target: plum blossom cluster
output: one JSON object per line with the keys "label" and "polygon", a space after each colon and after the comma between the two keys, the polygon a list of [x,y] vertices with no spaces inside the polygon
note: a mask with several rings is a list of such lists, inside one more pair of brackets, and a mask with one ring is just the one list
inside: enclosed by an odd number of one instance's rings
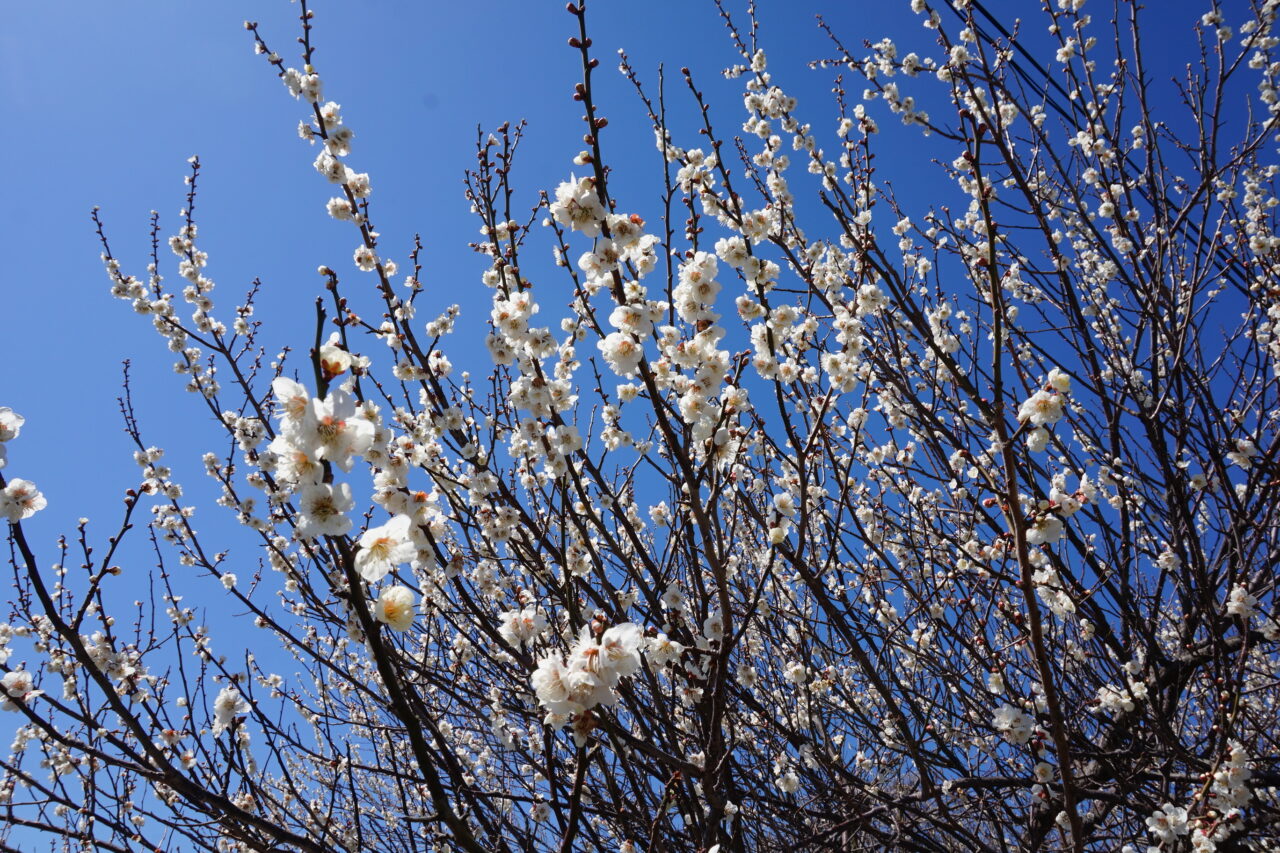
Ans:
{"label": "plum blossom cluster", "polygon": [[570,648],[567,661],[560,653],[550,653],[540,659],[531,679],[537,698],[546,712],[545,724],[557,728],[573,723],[575,738],[584,743],[591,724],[589,712],[598,706],[610,706],[619,700],[618,688],[622,680],[640,670],[644,639],[641,627],[632,623],[624,623],[604,629],[595,624],[584,627],[578,639]]}
{"label": "plum blossom cluster", "polygon": [[[261,463],[264,471],[271,473],[280,486],[296,493],[301,510],[295,533],[301,539],[343,535],[352,529],[352,519],[347,514],[355,507],[349,483],[326,482],[326,473],[335,468],[349,473],[356,459],[370,452],[379,433],[379,415],[376,405],[358,403],[351,390],[338,385],[322,398],[313,397],[300,382],[279,376],[271,383],[277,406],[278,433],[267,446],[267,453]],[[345,352],[341,360],[331,347],[327,366],[339,368],[338,373],[345,372]]]}

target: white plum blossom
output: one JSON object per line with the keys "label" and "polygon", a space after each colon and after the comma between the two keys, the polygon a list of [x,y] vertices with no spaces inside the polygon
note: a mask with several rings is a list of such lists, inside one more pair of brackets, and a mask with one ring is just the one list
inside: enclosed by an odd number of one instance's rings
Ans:
{"label": "white plum blossom", "polygon": [[[620,677],[627,677],[635,673],[641,666],[641,651],[644,645],[643,630],[635,623],[622,623],[605,630],[599,641],[600,657],[600,664],[603,669]],[[584,645],[575,651],[580,654],[588,654],[591,646]]]}
{"label": "white plum blossom", "polygon": [[319,458],[330,461],[344,471],[349,471],[353,463],[353,455],[362,455],[370,448],[375,434],[375,427],[358,408],[355,398],[347,392],[333,391],[323,400],[313,399],[311,418],[304,423],[311,429],[301,428],[290,438],[299,446]]}
{"label": "white plum blossom", "polygon": [[25,419],[8,407],[0,407],[0,469],[5,468],[7,452],[7,442],[18,437]]}
{"label": "white plum blossom", "polygon": [[1246,805],[1253,798],[1254,793],[1248,784],[1253,775],[1248,752],[1240,742],[1234,740],[1229,743],[1227,756],[1214,773],[1211,787],[1216,805],[1224,809],[1238,809]]}
{"label": "white plum blossom", "polygon": [[414,622],[416,597],[411,589],[402,585],[394,585],[383,590],[378,598],[374,613],[376,619],[396,631],[402,632],[408,630]]}
{"label": "white plum blossom", "polygon": [[228,685],[220,691],[214,702],[214,720],[212,730],[214,735],[218,736],[229,727],[235,717],[248,714],[251,710],[251,706],[241,693],[237,687]]}
{"label": "white plum blossom", "polygon": [[34,684],[32,674],[25,670],[20,669],[6,673],[0,680],[0,688],[3,692],[0,696],[0,710],[13,711],[18,710],[18,705],[35,697],[40,692],[34,690]]}
{"label": "white plum blossom", "polygon": [[353,260],[357,268],[364,272],[368,272],[372,271],[377,267],[379,260],[376,252],[368,246],[364,244],[359,244],[353,252]]}
{"label": "white plum blossom", "polygon": [[1147,818],[1146,823],[1150,831],[1156,838],[1159,843],[1174,843],[1178,837],[1187,835],[1189,831],[1188,822],[1188,810],[1184,807],[1178,807],[1166,802],[1161,808],[1153,812],[1151,816]]}
{"label": "white plum blossom", "polygon": [[604,207],[595,188],[595,177],[588,176],[581,179],[571,177],[569,181],[561,183],[556,189],[555,200],[550,207],[550,211],[555,220],[566,227],[580,232],[587,237],[598,237],[601,232],[601,223],[605,217]]}
{"label": "white plum blossom", "polygon": [[355,562],[357,570],[366,582],[374,583],[380,580],[396,566],[409,562],[415,558],[417,551],[411,537],[412,518],[402,514],[377,527],[371,528],[362,534],[358,542],[359,549],[356,553]]}
{"label": "white plum blossom", "polygon": [[303,428],[304,422],[312,413],[311,406],[311,396],[306,387],[294,380],[287,377],[276,377],[272,383],[272,389],[277,405],[276,415],[286,430],[299,430]]}
{"label": "white plum blossom", "polygon": [[537,697],[548,713],[548,720],[559,726],[599,705],[613,704],[617,699],[616,689],[621,679],[634,673],[640,666],[643,633],[639,626],[632,623],[623,623],[603,631],[597,639],[590,626],[584,627],[577,642],[571,648],[567,662],[558,654],[549,654],[540,660],[531,679]]}
{"label": "white plum blossom", "polygon": [[1254,441],[1246,438],[1235,439],[1234,449],[1225,455],[1230,463],[1241,468],[1248,469],[1252,467],[1254,458],[1259,455],[1259,451]]}
{"label": "white plum blossom", "polygon": [[611,370],[620,376],[631,378],[637,373],[641,361],[644,355],[643,346],[628,332],[618,331],[609,334],[597,344]]}
{"label": "white plum blossom", "polygon": [[684,645],[671,639],[664,633],[660,633],[649,639],[646,649],[646,655],[654,666],[663,666],[679,660],[680,656],[684,650]]}
{"label": "white plum blossom", "polygon": [[[370,418],[375,408],[361,406],[352,394],[342,389],[333,390],[322,400],[311,397],[305,386],[286,377],[278,377],[271,384],[277,403],[276,416],[280,424],[280,433],[270,444],[271,451],[281,458],[294,457],[296,480],[308,480],[313,472],[306,462],[326,460],[344,471],[351,471],[354,456],[363,455],[370,450],[377,429]],[[322,365],[331,378],[351,367],[355,359],[331,341],[322,348]]]}
{"label": "white plum blossom", "polygon": [[351,518],[346,515],[354,506],[349,484],[335,484],[316,483],[303,487],[299,499],[300,513],[296,529],[298,537],[302,539],[311,539],[323,536],[341,536],[350,531],[353,523]]}
{"label": "white plum blossom", "polygon": [[1002,734],[1012,743],[1021,745],[1029,741],[1034,731],[1034,719],[1023,711],[1005,702],[998,708],[992,718],[992,726]]}
{"label": "white plum blossom", "polygon": [[1064,530],[1064,523],[1058,515],[1052,514],[1048,514],[1038,517],[1027,530],[1026,535],[1027,544],[1036,545],[1053,544],[1059,540]]}
{"label": "white plum blossom", "polygon": [[1054,424],[1061,419],[1064,413],[1064,399],[1062,395],[1054,391],[1040,389],[1022,404],[1018,412],[1018,421],[1028,422],[1037,427]]}
{"label": "white plum blossom", "polygon": [[544,613],[537,607],[530,605],[520,610],[505,611],[499,615],[499,634],[508,645],[517,648],[530,643],[546,630],[548,624]]}
{"label": "white plum blossom", "polygon": [[25,418],[13,411],[9,406],[0,407],[0,443],[11,441],[19,436],[21,429],[25,422]]}
{"label": "white plum blossom", "polygon": [[856,309],[856,315],[860,317],[877,314],[888,305],[888,297],[878,285],[872,284],[865,284],[860,287],[857,294]]}
{"label": "white plum blossom", "polygon": [[47,501],[32,482],[17,477],[8,482],[0,494],[0,515],[6,518],[11,523],[16,524],[30,517],[47,506]]}
{"label": "white plum blossom", "polygon": [[1229,615],[1239,617],[1246,620],[1252,619],[1258,615],[1258,599],[1248,591],[1246,587],[1240,584],[1236,584],[1232,588],[1228,596],[1225,609]]}
{"label": "white plum blossom", "polygon": [[276,477],[284,483],[296,485],[319,482],[324,473],[323,462],[303,449],[296,446],[284,435],[278,435],[269,443],[268,448],[274,461]]}
{"label": "white plum blossom", "polygon": [[612,326],[622,332],[627,332],[641,339],[648,337],[653,332],[654,322],[662,314],[655,309],[656,302],[646,306],[632,304],[616,306],[611,313],[609,319]]}
{"label": "white plum blossom", "polygon": [[799,685],[806,683],[809,679],[809,673],[807,668],[803,663],[796,661],[791,661],[784,667],[783,676],[786,680],[794,684]]}
{"label": "white plum blossom", "polygon": [[[1113,716],[1120,716],[1133,711],[1136,707],[1137,701],[1141,696],[1136,695],[1133,689],[1118,688],[1109,684],[1098,688],[1096,694],[1099,710]],[[1139,689],[1138,694],[1146,691]]]}
{"label": "white plum blossom", "polygon": [[673,303],[680,317],[687,322],[694,323],[705,320],[714,322],[719,316],[708,309],[714,304],[722,286],[716,279],[718,265],[716,255],[705,252],[696,252],[693,257],[681,265],[679,275],[679,282],[673,291]]}

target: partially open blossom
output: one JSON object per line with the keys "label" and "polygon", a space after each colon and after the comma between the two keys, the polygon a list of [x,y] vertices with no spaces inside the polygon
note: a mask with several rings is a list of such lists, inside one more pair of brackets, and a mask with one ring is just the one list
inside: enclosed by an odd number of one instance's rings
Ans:
{"label": "partially open blossom", "polygon": [[396,631],[407,631],[414,621],[416,596],[411,589],[401,584],[385,588],[379,595],[374,614],[376,619]]}
{"label": "partially open blossom", "polygon": [[0,407],[0,443],[8,442],[18,437],[22,427],[25,422],[25,418],[13,411],[9,406]]}
{"label": "partially open blossom", "polygon": [[332,379],[348,371],[352,365],[352,356],[340,344],[336,334],[320,348],[319,357],[322,371],[327,379]]}

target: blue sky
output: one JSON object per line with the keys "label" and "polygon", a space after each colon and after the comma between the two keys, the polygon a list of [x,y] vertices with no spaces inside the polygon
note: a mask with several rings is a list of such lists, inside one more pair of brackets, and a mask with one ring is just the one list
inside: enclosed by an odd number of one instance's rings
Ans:
{"label": "blue sky", "polygon": [[[302,113],[253,48],[241,22],[254,17],[274,49],[292,59],[299,7],[286,2],[125,0],[110,5],[86,2],[5,4],[6,25],[0,33],[0,104],[7,119],[8,202],[0,212],[3,308],[1,403],[25,415],[29,421],[6,474],[34,479],[50,499],[49,509],[29,523],[42,542],[115,502],[137,475],[116,409],[121,361],[131,359],[146,440],[168,448],[174,469],[195,488],[207,414],[170,371],[171,357],[147,323],[110,295],[88,211],[100,204],[114,251],[131,274],[145,274],[149,212],[160,211],[164,237],[177,229],[189,156],[199,153],[204,167],[197,213],[219,305],[228,312],[257,275],[265,282],[259,308],[271,345],[305,346],[319,263],[350,270],[352,233],[323,213],[330,187],[310,167],[315,153],[295,135]],[[528,205],[570,173],[583,129],[570,95],[578,74],[576,53],[564,45],[573,23],[559,2],[492,2],[478,16],[472,4],[369,0],[359,3],[316,3],[316,64],[356,136],[355,168],[373,174],[376,219],[388,254],[403,260],[415,230],[425,236],[429,291],[444,294],[422,305],[424,315],[458,300],[477,325],[488,315],[487,292],[477,283],[483,260],[465,248],[478,234],[462,194],[461,173],[474,162],[475,130],[526,117],[531,123],[516,175]],[[711,2],[598,3],[589,6],[591,30],[604,66],[596,82],[611,128],[604,138],[635,208],[655,204],[658,160],[640,103],[612,66],[618,46],[651,81],[659,63],[691,67],[718,107],[722,134],[740,123],[740,85],[716,74],[736,57]],[[826,100],[818,115],[830,116],[828,75],[804,69],[803,61],[829,53],[812,15],[822,11],[838,29],[872,38],[915,17],[903,8],[879,12],[882,5],[805,0],[764,6],[765,41],[778,71],[797,94]]]}

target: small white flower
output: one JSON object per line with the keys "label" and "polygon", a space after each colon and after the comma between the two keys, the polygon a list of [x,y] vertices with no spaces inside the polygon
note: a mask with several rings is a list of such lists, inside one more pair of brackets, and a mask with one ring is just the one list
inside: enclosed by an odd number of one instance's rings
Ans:
{"label": "small white flower", "polygon": [[506,611],[500,614],[499,634],[508,645],[517,648],[532,641],[547,628],[546,616],[536,607],[531,605],[519,610]]}
{"label": "small white flower", "polygon": [[789,771],[777,777],[776,783],[780,790],[788,794],[796,792],[800,786],[800,781],[798,775],[793,771]]}
{"label": "small white flower", "polygon": [[684,649],[683,645],[671,639],[663,632],[654,637],[649,639],[646,651],[648,657],[655,666],[662,666],[678,660]]}
{"label": "small white flower", "polygon": [[24,702],[39,695],[39,691],[33,691],[34,684],[32,674],[24,670],[15,670],[4,675],[0,680],[0,710],[17,711],[19,702]]}
{"label": "small white flower", "polygon": [[394,567],[411,561],[418,553],[410,538],[411,518],[407,515],[398,515],[385,524],[368,530],[359,539],[355,562],[356,567],[363,579],[370,583],[376,582],[389,573]]}
{"label": "small white flower", "polygon": [[586,237],[598,237],[601,232],[601,222],[605,217],[604,207],[595,188],[595,179],[589,176],[579,180],[571,177],[570,181],[561,183],[555,192],[556,200],[550,205],[550,211],[554,219],[566,227],[579,231]]}
{"label": "small white flower", "polygon": [[1026,540],[1029,545],[1053,544],[1061,538],[1064,528],[1063,520],[1055,514],[1048,514],[1037,519],[1028,529],[1026,535]]}
{"label": "small white flower", "polygon": [[4,490],[0,492],[0,514],[15,524],[30,517],[47,506],[47,501],[32,482],[22,479],[16,478],[9,481]]}
{"label": "small white flower", "polygon": [[228,686],[221,690],[214,702],[214,716],[213,735],[218,736],[228,727],[236,716],[248,714],[252,708],[236,687]]}
{"label": "small white flower", "polygon": [[412,590],[402,585],[396,585],[383,590],[378,599],[374,614],[376,619],[396,631],[406,631],[413,623],[415,616],[414,607],[416,603],[416,596]]}
{"label": "small white flower", "polygon": [[353,259],[358,269],[366,272],[374,270],[377,266],[378,260],[377,254],[366,245],[361,244],[355,250],[353,254]]}
{"label": "small white flower", "polygon": [[1252,459],[1259,454],[1258,449],[1253,441],[1249,439],[1237,439],[1235,442],[1235,450],[1226,454],[1228,461],[1237,466],[1247,469],[1252,466]]}
{"label": "small white flower", "polygon": [[336,484],[308,484],[301,490],[300,501],[301,514],[297,520],[296,531],[299,538],[308,539],[324,536],[342,536],[351,530],[352,520],[344,514],[355,506],[347,483]]}
{"label": "small white flower", "polygon": [[1062,418],[1064,411],[1064,401],[1062,396],[1055,392],[1039,390],[1023,403],[1019,410],[1018,421],[1029,422],[1034,426],[1041,426],[1055,423]]}
{"label": "small white flower", "polygon": [[620,376],[629,377],[635,376],[644,353],[643,346],[628,332],[619,331],[611,333],[596,344],[612,371]]}
{"label": "small white flower", "polygon": [[1165,803],[1162,808],[1155,811],[1146,821],[1149,831],[1161,842],[1175,842],[1177,837],[1188,834],[1189,829],[1187,823],[1188,813],[1186,808],[1174,806],[1170,803]]}
{"label": "small white flower", "polygon": [[1226,611],[1229,615],[1236,616],[1248,620],[1258,615],[1258,599],[1253,595],[1241,584],[1236,584],[1229,593],[1226,605]]}
{"label": "small white flower", "polygon": [[25,421],[24,417],[15,413],[10,407],[0,407],[0,444],[17,438]]}

